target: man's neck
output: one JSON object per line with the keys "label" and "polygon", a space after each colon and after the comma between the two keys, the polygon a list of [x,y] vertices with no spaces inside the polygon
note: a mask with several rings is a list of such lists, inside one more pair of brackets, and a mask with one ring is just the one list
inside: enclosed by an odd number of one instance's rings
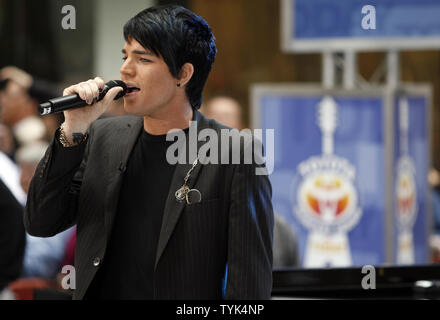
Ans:
{"label": "man's neck", "polygon": [[144,116],[144,130],[153,135],[159,135],[166,134],[172,129],[184,129],[188,128],[191,120],[193,120],[194,112],[190,104],[189,103],[182,105],[178,108],[174,108],[174,110],[168,110],[160,115]]}

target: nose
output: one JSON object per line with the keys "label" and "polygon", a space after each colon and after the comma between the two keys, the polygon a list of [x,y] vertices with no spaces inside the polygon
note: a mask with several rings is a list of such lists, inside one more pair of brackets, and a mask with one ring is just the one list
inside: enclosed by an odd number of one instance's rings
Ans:
{"label": "nose", "polygon": [[134,74],[134,69],[132,65],[131,66],[130,58],[127,58],[123,63],[120,69],[120,74],[126,76],[133,76]]}

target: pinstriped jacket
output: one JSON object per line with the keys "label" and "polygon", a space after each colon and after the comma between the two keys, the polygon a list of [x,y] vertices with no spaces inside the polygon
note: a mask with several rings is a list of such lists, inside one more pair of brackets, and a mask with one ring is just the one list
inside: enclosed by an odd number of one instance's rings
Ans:
{"label": "pinstriped jacket", "polygon": [[[239,164],[200,164],[195,167],[188,182],[189,187],[199,189],[203,200],[195,205],[177,201],[174,193],[183,185],[183,181],[192,163],[176,165],[164,209],[154,268],[154,299],[270,299],[272,285],[272,259],[273,213],[271,201],[272,189],[267,175],[255,175],[256,164],[243,164],[244,141],[240,139],[241,160]],[[45,237],[54,235],[76,224],[77,228],[77,239],[75,253],[76,287],[72,299],[82,299],[95,275],[105,259],[106,247],[109,240],[118,203],[118,197],[126,164],[137,137],[143,128],[143,119],[132,116],[96,120],[90,128],[87,142],[79,146],[64,149],[55,137],[38,166],[30,187],[24,218],[25,227],[31,235]],[[220,129],[227,128],[195,111],[194,116],[198,132],[208,127],[220,133]],[[204,143],[198,141],[198,149]],[[121,273],[124,264],[121,260]]]}

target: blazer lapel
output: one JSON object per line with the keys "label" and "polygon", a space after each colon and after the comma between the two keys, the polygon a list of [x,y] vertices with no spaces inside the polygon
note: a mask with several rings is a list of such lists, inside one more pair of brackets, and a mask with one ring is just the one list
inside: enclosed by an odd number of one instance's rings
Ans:
{"label": "blazer lapel", "polygon": [[108,182],[106,194],[105,221],[106,240],[108,241],[113,224],[114,218],[118,203],[119,193],[122,181],[123,175],[126,169],[127,161],[136,142],[139,134],[143,126],[143,118],[131,117],[120,126],[121,127],[115,129],[114,134],[110,139],[108,148],[110,151],[108,157],[109,157],[108,170],[107,172],[108,176]]}
{"label": "blazer lapel", "polygon": [[[156,256],[155,267],[156,268],[158,262],[163,252],[174,229],[183,210],[186,205],[186,201],[179,202],[175,196],[175,192],[182,187],[186,174],[192,167],[193,163],[190,161],[192,163],[182,164],[177,164],[174,173],[165,205],[164,212]],[[197,139],[199,131],[209,126],[206,119],[199,111],[195,110],[194,113],[193,121],[197,121],[197,134],[196,139]],[[199,157],[199,162],[195,167],[191,173],[187,184],[190,189],[194,186],[202,166]],[[197,153],[200,148],[204,141],[197,141]],[[186,141],[186,146],[189,146],[189,138],[187,134]]]}

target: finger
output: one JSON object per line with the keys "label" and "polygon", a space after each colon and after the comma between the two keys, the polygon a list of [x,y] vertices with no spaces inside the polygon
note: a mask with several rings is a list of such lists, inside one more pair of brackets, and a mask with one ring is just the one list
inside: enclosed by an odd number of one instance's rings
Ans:
{"label": "finger", "polygon": [[63,92],[63,96],[70,95],[76,93],[73,88],[75,86],[70,86],[66,88],[65,88]]}
{"label": "finger", "polygon": [[83,91],[79,85],[78,84],[67,87],[63,92],[63,96],[75,94],[77,94],[81,97],[80,98],[84,100],[85,95]]}
{"label": "finger", "polygon": [[86,100],[87,97],[86,92],[81,85],[85,82],[82,82],[77,84],[69,86],[70,87],[65,88],[63,92],[63,96],[75,94],[79,94],[78,95],[82,100]]}
{"label": "finger", "polygon": [[118,86],[119,87],[114,87],[109,90],[105,96],[103,100],[105,104],[107,104],[111,102],[116,96],[120,91],[123,91],[123,88]]}
{"label": "finger", "polygon": [[83,83],[79,83],[81,84],[75,85],[73,89],[75,93],[77,93],[82,100],[87,101],[87,92],[85,88],[83,87]]}
{"label": "finger", "polygon": [[96,84],[97,82],[98,87],[101,89],[103,89],[105,85],[105,83],[103,79],[99,77],[95,77],[94,80]]}
{"label": "finger", "polygon": [[86,104],[91,104],[93,100],[94,96],[93,90],[87,82],[80,84],[80,87],[84,90],[85,94],[85,99],[82,100],[84,100],[88,103]]}
{"label": "finger", "polygon": [[95,103],[96,101],[96,100],[99,96],[99,88],[97,83],[93,80],[90,80],[87,82],[91,89],[94,95],[93,96]]}

